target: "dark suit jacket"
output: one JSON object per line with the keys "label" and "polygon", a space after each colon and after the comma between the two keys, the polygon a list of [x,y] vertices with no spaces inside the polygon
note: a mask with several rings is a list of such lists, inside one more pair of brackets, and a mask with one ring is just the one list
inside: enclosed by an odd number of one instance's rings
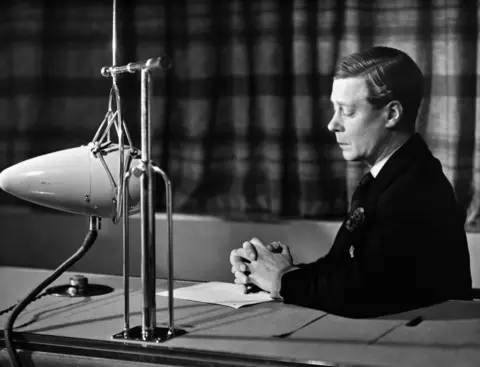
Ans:
{"label": "dark suit jacket", "polygon": [[282,276],[280,295],[284,298],[284,302],[322,310],[335,314],[350,317],[371,317],[400,312],[452,299],[471,299],[471,279],[469,255],[464,225],[464,215],[457,203],[453,189],[443,172],[440,162],[433,156],[421,136],[416,134],[392,155],[370,186],[364,205],[364,216],[359,219],[343,223],[328,254],[313,263],[299,265],[300,269],[286,273]]}

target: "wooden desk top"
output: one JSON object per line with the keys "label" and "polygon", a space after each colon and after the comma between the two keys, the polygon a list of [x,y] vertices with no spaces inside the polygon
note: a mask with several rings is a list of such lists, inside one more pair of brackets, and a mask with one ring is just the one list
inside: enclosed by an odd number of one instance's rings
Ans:
{"label": "wooden desk top", "polygon": [[[328,362],[333,365],[410,366],[480,366],[480,302],[450,301],[431,307],[381,318],[354,320],[277,302],[270,302],[237,309],[216,305],[180,300],[175,300],[175,326],[187,330],[186,334],[158,344],[117,340],[111,337],[123,329],[123,286],[122,277],[93,274],[81,274],[87,276],[90,284],[104,284],[115,288],[110,294],[88,298],[73,298],[46,296],[30,304],[16,320],[16,330],[27,343],[17,343],[19,347],[55,352],[55,346],[61,347],[57,353],[75,354],[73,348],[82,345],[120,358],[123,353],[143,353],[143,361],[155,363],[155,355],[173,357],[177,354],[196,352],[197,361],[204,357],[213,360],[238,361],[238,365],[258,365],[263,361],[272,364],[275,359],[279,365],[321,365],[320,362]],[[22,268],[0,267],[0,311],[20,300],[49,275],[50,271]],[[141,325],[141,284],[139,278],[131,278],[130,314],[132,326]],[[164,327],[168,321],[168,298],[157,296],[157,324]],[[316,320],[285,337],[272,336],[282,331],[295,329],[310,320]],[[52,285],[66,284],[73,273],[66,273]],[[419,316],[424,320],[416,326],[406,326],[407,322]],[[166,282],[158,279],[157,290],[166,290]],[[0,350],[0,362],[8,360],[5,350]],[[9,314],[0,316],[0,323],[5,324]],[[188,285],[192,283],[177,281],[175,287]],[[3,333],[0,332],[0,345],[3,345]]]}

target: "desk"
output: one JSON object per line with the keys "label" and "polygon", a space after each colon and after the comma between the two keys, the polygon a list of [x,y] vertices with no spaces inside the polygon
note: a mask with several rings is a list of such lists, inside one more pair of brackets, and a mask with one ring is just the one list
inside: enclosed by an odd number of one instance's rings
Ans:
{"label": "desk", "polygon": [[[278,302],[270,302],[238,309],[175,299],[175,322],[177,327],[186,329],[189,333],[158,344],[116,340],[111,337],[123,329],[123,290],[121,277],[95,274],[82,274],[88,277],[90,283],[109,285],[115,289],[111,293],[90,298],[71,298],[46,296],[30,304],[16,321],[15,345],[19,348],[23,359],[33,361],[35,366],[65,366],[73,363],[77,366],[130,366],[136,361],[135,365],[190,366],[285,366],[318,365],[361,366],[476,366],[480,366],[480,302],[451,301],[427,308],[381,318],[356,320],[344,318]],[[50,271],[8,267],[0,267],[0,311],[23,297],[49,275]],[[291,318],[314,312],[318,315],[315,321],[286,337],[281,338],[272,336],[272,331]],[[131,278],[131,326],[140,325],[141,309],[141,279]],[[157,325],[165,325],[168,320],[167,297],[157,297]],[[0,349],[0,366],[9,366],[7,349]],[[65,284],[73,274],[67,272],[52,285]],[[406,322],[422,315],[424,321],[415,326],[406,326]],[[168,284],[163,280],[157,280],[157,290],[165,290]],[[187,286],[192,283],[176,281],[175,287]],[[9,314],[0,316],[0,321],[4,326]],[[4,346],[3,332],[0,332],[0,347]]]}

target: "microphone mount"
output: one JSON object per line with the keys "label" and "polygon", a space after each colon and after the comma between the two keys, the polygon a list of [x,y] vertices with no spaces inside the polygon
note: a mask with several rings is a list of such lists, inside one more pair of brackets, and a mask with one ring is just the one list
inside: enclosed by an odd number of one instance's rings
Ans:
{"label": "microphone mount", "polygon": [[[123,270],[124,292],[124,330],[112,337],[118,339],[140,340],[146,342],[161,342],[186,333],[185,330],[175,328],[174,322],[173,291],[173,239],[172,196],[171,183],[167,174],[153,163],[151,159],[151,112],[152,80],[151,72],[158,69],[165,70],[171,68],[171,61],[168,57],[164,56],[142,61],[134,62],[120,66],[102,67],[101,72],[104,77],[113,77],[113,86],[111,96],[114,95],[117,103],[117,113],[110,109],[102,125],[107,124],[107,128],[113,124],[112,120],[118,119],[120,100],[118,89],[115,80],[117,74],[127,72],[132,73],[141,72],[141,137],[140,160],[139,164],[127,170],[119,182],[119,195],[121,202],[116,202],[124,207],[117,212],[123,212]],[[141,254],[142,303],[142,325],[130,328],[129,289],[129,229],[128,206],[127,187],[131,176],[140,177]],[[161,176],[165,185],[168,241],[168,288],[169,324],[167,328],[156,327],[156,260],[155,253],[156,249],[155,236],[155,197],[153,183],[153,173]]]}
{"label": "microphone mount", "polygon": [[118,66],[104,67],[101,70],[101,74],[106,77],[116,74],[127,73],[134,73],[137,71],[149,70],[160,69],[170,69],[172,65],[172,62],[170,58],[166,56],[160,56],[162,57],[152,58],[144,61],[132,62],[122,66]]}

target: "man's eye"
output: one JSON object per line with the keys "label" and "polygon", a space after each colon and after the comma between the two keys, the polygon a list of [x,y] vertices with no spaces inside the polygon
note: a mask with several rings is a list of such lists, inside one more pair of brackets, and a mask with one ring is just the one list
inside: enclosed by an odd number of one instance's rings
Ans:
{"label": "man's eye", "polygon": [[342,108],[338,108],[338,109],[333,108],[332,113],[332,117],[337,113],[342,116],[349,117],[351,117],[355,115],[355,111]]}

